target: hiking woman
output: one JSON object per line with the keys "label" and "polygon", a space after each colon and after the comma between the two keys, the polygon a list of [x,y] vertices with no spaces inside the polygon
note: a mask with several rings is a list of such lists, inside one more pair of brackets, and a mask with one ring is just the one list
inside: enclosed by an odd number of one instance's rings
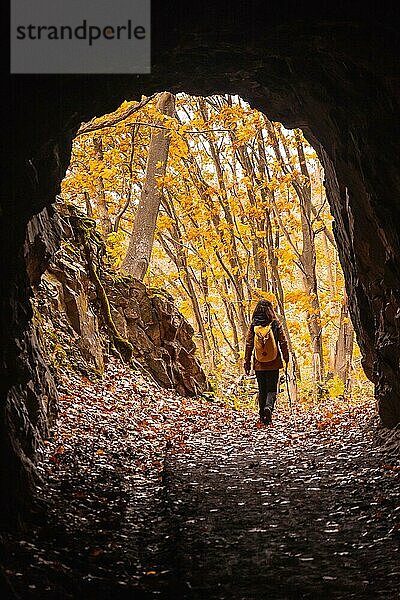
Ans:
{"label": "hiking woman", "polygon": [[[278,393],[279,371],[284,366],[283,361],[287,364],[289,360],[289,355],[287,341],[282,326],[277,317],[270,301],[262,299],[257,304],[253,313],[251,324],[249,328],[246,340],[244,366],[245,373],[249,375],[251,368],[251,358],[254,350],[253,366],[257,380],[259,393],[258,397],[260,418],[263,423],[270,424],[274,407]],[[268,337],[272,334],[273,338]]]}

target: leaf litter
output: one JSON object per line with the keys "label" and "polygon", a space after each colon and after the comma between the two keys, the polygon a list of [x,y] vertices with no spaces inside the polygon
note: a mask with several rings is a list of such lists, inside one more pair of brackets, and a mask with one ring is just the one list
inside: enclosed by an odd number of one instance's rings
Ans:
{"label": "leaf litter", "polygon": [[56,426],[43,448],[39,469],[43,478],[37,494],[46,511],[46,520],[39,520],[19,537],[4,535],[2,552],[3,574],[11,598],[172,598],[259,599],[356,598],[392,599],[400,595],[399,542],[400,468],[397,460],[384,454],[373,442],[370,424],[373,413],[373,405],[348,406],[330,401],[306,408],[298,403],[291,415],[280,399],[272,427],[258,426],[255,412],[234,410],[209,399],[189,399],[158,386],[111,358],[104,377],[96,381],[71,373],[64,374],[60,383],[60,415]]}

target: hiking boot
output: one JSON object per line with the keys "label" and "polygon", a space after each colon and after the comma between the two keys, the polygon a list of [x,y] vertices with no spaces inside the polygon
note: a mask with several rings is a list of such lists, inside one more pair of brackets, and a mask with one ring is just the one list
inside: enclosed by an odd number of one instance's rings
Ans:
{"label": "hiking boot", "polygon": [[272,420],[272,412],[271,408],[267,407],[266,407],[264,411],[263,422],[265,424],[270,424]]}

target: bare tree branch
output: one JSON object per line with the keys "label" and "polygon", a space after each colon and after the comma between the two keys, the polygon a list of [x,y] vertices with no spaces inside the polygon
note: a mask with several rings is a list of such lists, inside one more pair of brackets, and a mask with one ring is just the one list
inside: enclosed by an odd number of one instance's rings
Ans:
{"label": "bare tree branch", "polygon": [[99,123],[98,122],[99,118],[95,117],[87,123],[82,123],[77,133],[76,137],[90,132],[115,126],[120,122],[124,120],[145,106],[149,102],[157,96],[157,92],[149,97],[145,97],[142,101],[138,103],[133,106],[128,107],[125,111],[120,112],[118,115],[114,115],[107,119]]}

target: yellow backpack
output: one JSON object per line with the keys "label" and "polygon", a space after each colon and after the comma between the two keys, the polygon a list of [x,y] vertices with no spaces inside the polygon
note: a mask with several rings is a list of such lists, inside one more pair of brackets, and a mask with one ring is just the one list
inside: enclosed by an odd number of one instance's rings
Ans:
{"label": "yellow backpack", "polygon": [[259,325],[254,327],[254,347],[255,357],[258,362],[270,362],[276,359],[278,351],[273,331],[272,330],[272,324],[264,326]]}

